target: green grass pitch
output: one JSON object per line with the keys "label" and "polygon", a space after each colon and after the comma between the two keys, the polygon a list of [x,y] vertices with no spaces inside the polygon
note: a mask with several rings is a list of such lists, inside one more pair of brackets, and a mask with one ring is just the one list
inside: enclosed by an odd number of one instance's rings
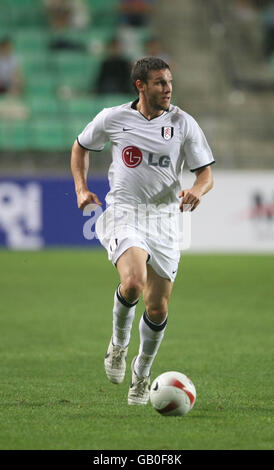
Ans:
{"label": "green grass pitch", "polygon": [[[165,337],[152,369],[152,379],[164,371],[177,370],[189,375],[196,386],[197,400],[193,410],[185,417],[164,417],[155,412],[150,404],[144,407],[127,406],[127,395],[130,378],[129,366],[124,384],[112,385],[105,376],[103,362],[111,333],[113,295],[119,279],[116,271],[108,261],[106,253],[100,250],[78,251],[45,250],[40,252],[16,252],[0,251],[0,332],[0,449],[137,449],[149,450],[228,449],[273,449],[274,438],[273,367],[273,287],[274,257],[270,255],[187,255],[182,257],[169,308],[169,319]],[[138,347],[138,323],[144,307],[142,300],[138,304],[128,356],[129,365]]]}

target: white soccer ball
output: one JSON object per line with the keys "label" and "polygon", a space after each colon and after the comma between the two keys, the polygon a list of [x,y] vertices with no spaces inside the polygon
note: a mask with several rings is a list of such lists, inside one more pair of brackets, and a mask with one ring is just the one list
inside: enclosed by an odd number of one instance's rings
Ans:
{"label": "white soccer ball", "polygon": [[164,416],[181,416],[185,415],[193,408],[196,398],[196,390],[194,385],[188,377],[182,373],[174,371],[166,372],[158,376],[152,383],[150,390],[150,401],[155,410]]}

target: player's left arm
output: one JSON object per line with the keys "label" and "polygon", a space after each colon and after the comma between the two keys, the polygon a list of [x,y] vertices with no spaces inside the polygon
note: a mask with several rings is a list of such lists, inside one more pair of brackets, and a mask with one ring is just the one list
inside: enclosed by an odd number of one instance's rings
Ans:
{"label": "player's left arm", "polygon": [[196,176],[196,179],[191,189],[183,189],[178,195],[181,199],[179,208],[181,212],[184,210],[184,205],[191,205],[191,212],[200,204],[202,196],[208,192],[213,186],[213,177],[210,165],[199,169],[195,172]]}

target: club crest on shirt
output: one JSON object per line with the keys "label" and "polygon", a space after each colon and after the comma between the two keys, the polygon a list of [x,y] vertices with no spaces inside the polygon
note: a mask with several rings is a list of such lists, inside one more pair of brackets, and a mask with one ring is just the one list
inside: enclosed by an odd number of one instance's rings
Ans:
{"label": "club crest on shirt", "polygon": [[172,127],[162,127],[162,132],[161,130],[162,136],[165,140],[170,140],[173,136],[174,132],[174,128]]}

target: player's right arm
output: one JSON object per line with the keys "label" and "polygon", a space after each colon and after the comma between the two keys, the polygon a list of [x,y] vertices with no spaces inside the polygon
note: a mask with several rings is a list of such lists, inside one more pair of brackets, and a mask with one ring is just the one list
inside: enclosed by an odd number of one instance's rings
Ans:
{"label": "player's right arm", "polygon": [[77,199],[78,208],[82,209],[91,203],[95,203],[102,206],[102,204],[95,193],[89,191],[87,184],[87,178],[89,166],[89,151],[80,146],[76,139],[72,147],[71,156],[71,169],[74,180]]}

